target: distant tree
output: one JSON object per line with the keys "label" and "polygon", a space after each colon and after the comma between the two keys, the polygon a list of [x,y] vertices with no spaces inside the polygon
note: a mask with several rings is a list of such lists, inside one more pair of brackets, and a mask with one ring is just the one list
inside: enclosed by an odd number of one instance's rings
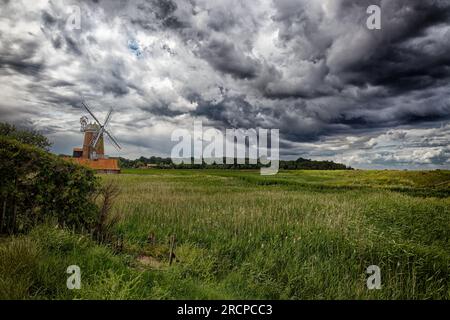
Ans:
{"label": "distant tree", "polygon": [[0,123],[0,136],[4,136],[8,138],[16,140],[22,143],[34,146],[44,150],[48,151],[52,144],[50,142],[47,138],[36,130],[28,129],[18,129],[13,125],[6,123]]}

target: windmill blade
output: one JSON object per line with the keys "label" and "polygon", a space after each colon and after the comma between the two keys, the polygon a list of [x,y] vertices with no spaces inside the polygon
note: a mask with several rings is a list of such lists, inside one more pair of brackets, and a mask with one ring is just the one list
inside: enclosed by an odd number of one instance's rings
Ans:
{"label": "windmill blade", "polygon": [[108,136],[113,143],[113,144],[116,148],[116,149],[120,150],[121,148],[120,144],[117,141],[110,132],[105,129],[104,131]]}
{"label": "windmill blade", "polygon": [[116,149],[120,150],[121,148],[121,147],[114,137],[113,137],[111,133],[105,129],[104,130],[104,131],[108,136],[113,143],[113,144],[116,148]]}
{"label": "windmill blade", "polygon": [[105,130],[102,126],[97,133],[95,140],[93,140],[92,147],[95,148],[100,138]]}
{"label": "windmill blade", "polygon": [[103,126],[106,127],[106,126],[111,118],[111,115],[113,111],[113,108],[110,108],[110,109],[104,122]]}
{"label": "windmill blade", "polygon": [[82,104],[89,113],[100,126],[101,126],[101,123],[100,122],[91,111],[88,107],[86,103],[83,100]]}

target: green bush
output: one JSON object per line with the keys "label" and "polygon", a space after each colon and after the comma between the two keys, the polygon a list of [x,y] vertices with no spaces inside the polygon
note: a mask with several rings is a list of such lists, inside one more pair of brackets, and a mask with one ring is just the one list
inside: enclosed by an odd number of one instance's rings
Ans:
{"label": "green bush", "polygon": [[0,136],[4,136],[8,138],[13,139],[26,144],[35,146],[46,151],[48,151],[51,145],[52,145],[50,141],[44,135],[39,132],[35,130],[29,129],[18,129],[13,125],[6,123],[0,123]]}
{"label": "green bush", "polygon": [[95,202],[95,195],[100,185],[93,171],[89,169],[70,162],[30,145],[24,144],[19,141],[0,136],[0,174],[2,178],[0,184],[0,232],[7,232],[11,233],[26,231],[35,225],[47,221],[54,221],[61,225],[78,229],[84,228],[89,229],[95,224],[99,210]]}

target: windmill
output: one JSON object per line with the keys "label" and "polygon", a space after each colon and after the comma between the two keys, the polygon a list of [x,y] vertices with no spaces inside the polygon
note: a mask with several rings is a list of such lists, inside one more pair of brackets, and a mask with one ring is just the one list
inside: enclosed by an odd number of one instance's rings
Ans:
{"label": "windmill", "polygon": [[92,160],[101,159],[105,159],[104,146],[104,134],[108,137],[113,145],[118,151],[122,148],[109,130],[106,127],[110,121],[113,110],[112,107],[108,113],[103,124],[101,123],[91,110],[91,109],[85,101],[82,101],[82,106],[84,107],[94,120],[94,122],[89,122],[88,118],[84,115],[80,120],[81,128],[81,132],[84,132],[84,138],[83,147],[81,150],[80,148],[74,149],[74,157],[79,157]]}

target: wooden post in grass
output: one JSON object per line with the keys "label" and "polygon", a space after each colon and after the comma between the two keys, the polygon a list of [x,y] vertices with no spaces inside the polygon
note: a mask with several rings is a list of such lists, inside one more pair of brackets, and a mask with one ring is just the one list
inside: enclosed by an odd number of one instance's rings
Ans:
{"label": "wooden post in grass", "polygon": [[147,242],[152,245],[154,246],[156,243],[156,238],[154,232],[151,232],[148,237]]}
{"label": "wooden post in grass", "polygon": [[18,205],[14,204],[13,212],[12,223],[11,229],[11,233],[14,233],[16,229],[16,220],[17,210],[17,206]]}
{"label": "wooden post in grass", "polygon": [[7,203],[6,200],[6,196],[3,202],[3,204],[2,215],[0,221],[0,234],[2,233],[3,229],[3,225],[5,220],[6,214],[6,207]]}
{"label": "wooden post in grass", "polygon": [[173,260],[174,254],[174,248],[176,239],[174,234],[170,238],[170,252],[169,261],[169,265],[171,265]]}

